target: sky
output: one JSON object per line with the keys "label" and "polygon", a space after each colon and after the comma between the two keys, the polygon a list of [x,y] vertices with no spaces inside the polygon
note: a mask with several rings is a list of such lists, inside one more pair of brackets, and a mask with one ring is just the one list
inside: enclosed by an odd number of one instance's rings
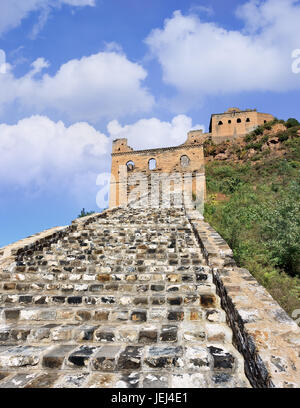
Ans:
{"label": "sky", "polygon": [[192,129],[208,130],[210,114],[223,112],[230,107],[249,108],[273,115],[281,119],[300,118],[299,106],[300,82],[300,0],[294,0],[209,0],[0,0],[0,247],[51,227],[68,224],[77,217],[82,209],[100,211],[95,197],[108,186],[101,175],[110,175],[111,143],[114,138],[127,137],[130,146],[137,149],[177,145],[185,141],[187,132]]}

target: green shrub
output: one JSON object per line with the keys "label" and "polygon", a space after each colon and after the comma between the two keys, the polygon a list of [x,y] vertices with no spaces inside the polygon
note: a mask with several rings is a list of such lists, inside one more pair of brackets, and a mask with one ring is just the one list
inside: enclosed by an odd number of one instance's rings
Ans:
{"label": "green shrub", "polygon": [[82,212],[78,215],[78,219],[79,218],[83,217],[94,214],[96,212],[92,211],[86,212],[84,208],[80,211]]}
{"label": "green shrub", "polygon": [[298,120],[294,118],[289,118],[285,123],[286,127],[289,128],[296,126],[299,126],[300,124]]}
{"label": "green shrub", "polygon": [[253,142],[248,144],[244,147],[248,150],[252,149],[257,150],[261,150],[263,143],[264,142],[260,141],[255,143]]}
{"label": "green shrub", "polygon": [[280,133],[276,135],[278,138],[280,142],[282,142],[288,139],[289,137],[288,133],[287,132],[284,132]]}
{"label": "green shrub", "polygon": [[244,139],[246,143],[253,141],[257,139],[257,135],[252,132],[248,134],[247,134]]}
{"label": "green shrub", "polygon": [[300,189],[300,175],[298,179],[290,183],[289,188],[285,191],[281,189],[279,197],[275,202],[269,202],[262,209],[262,213],[261,234],[267,249],[275,266],[282,268],[288,273],[293,276],[298,275],[300,278]]}
{"label": "green shrub", "polygon": [[259,126],[252,132],[256,135],[260,135],[263,134],[264,130],[264,127],[263,126]]}

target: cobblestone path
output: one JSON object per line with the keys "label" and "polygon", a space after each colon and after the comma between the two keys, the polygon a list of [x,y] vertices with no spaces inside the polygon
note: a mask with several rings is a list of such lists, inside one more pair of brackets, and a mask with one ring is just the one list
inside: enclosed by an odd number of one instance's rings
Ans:
{"label": "cobblestone path", "polygon": [[139,387],[250,387],[249,383],[244,374],[244,359],[232,344],[232,332],[228,325],[213,283],[211,271],[205,262],[184,209],[142,209],[127,208],[117,210],[105,218],[99,218],[69,233],[47,247],[29,252],[0,273],[0,388],[11,387],[128,387],[132,388]]}

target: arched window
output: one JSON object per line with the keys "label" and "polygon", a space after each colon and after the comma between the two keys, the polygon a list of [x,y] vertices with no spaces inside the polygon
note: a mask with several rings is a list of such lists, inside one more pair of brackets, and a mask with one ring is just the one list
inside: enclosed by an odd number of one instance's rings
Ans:
{"label": "arched window", "polygon": [[182,157],[181,155],[180,162],[181,166],[184,167],[188,167],[190,163],[190,160],[188,156],[184,155]]}
{"label": "arched window", "polygon": [[223,125],[223,123],[224,122],[220,121],[219,120],[218,125]]}
{"label": "arched window", "polygon": [[267,123],[267,120],[264,120],[264,123]]}
{"label": "arched window", "polygon": [[247,117],[246,122],[250,122],[250,118],[248,118]]}
{"label": "arched window", "polygon": [[133,171],[135,166],[133,161],[129,161],[126,163],[127,169],[128,172]]}
{"label": "arched window", "polygon": [[237,120],[237,123],[241,123],[241,119],[239,117]]}
{"label": "arched window", "polygon": [[153,170],[156,169],[156,160],[153,158],[151,158],[148,163],[149,170]]}
{"label": "arched window", "polygon": [[231,120],[228,120],[228,124],[231,124],[232,123]]}

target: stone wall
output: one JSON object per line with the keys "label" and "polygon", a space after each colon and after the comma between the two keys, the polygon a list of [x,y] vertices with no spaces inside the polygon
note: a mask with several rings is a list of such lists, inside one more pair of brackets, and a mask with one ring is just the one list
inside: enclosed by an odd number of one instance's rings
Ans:
{"label": "stone wall", "polygon": [[[202,191],[198,191],[198,184],[205,187],[204,178],[204,171],[203,134],[198,132],[197,134],[189,134],[186,142],[180,146],[136,151],[127,145],[127,139],[116,139],[113,144],[111,173],[112,177],[110,185],[110,203],[109,208],[121,205],[126,205],[128,194],[130,190],[131,181],[134,180],[135,175],[141,175],[147,177],[147,188],[152,184],[151,177],[158,175],[178,174],[182,176],[188,176],[192,177],[192,190],[193,194],[198,195],[202,194]],[[149,168],[149,161],[154,159],[156,162],[156,166],[153,170]],[[197,175],[202,180],[197,184]],[[125,167],[126,174],[122,176],[122,172]]]}

